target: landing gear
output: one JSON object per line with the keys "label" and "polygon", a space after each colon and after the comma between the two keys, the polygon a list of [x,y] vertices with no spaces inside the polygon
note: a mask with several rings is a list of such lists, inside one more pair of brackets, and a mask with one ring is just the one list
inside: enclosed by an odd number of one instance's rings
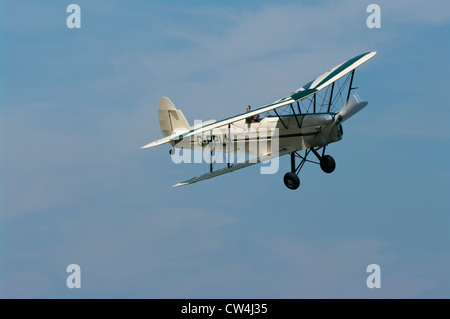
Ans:
{"label": "landing gear", "polygon": [[175,147],[174,147],[170,149],[169,152],[170,155],[174,155],[175,153]]}
{"label": "landing gear", "polygon": [[293,172],[289,172],[284,175],[284,182],[287,188],[293,190],[297,189],[300,185],[300,180],[298,176]]}
{"label": "landing gear", "polygon": [[[300,185],[300,180],[298,176],[300,171],[306,162],[312,162],[310,163],[320,164],[321,169],[326,173],[332,173],[335,169],[336,165],[335,161],[332,156],[323,154],[325,153],[326,146],[321,147],[306,149],[304,156],[301,155],[297,152],[291,152],[291,171],[284,175],[284,182],[287,188],[293,190],[297,189]],[[313,152],[320,162],[308,160],[307,157],[311,152]],[[300,163],[297,166],[295,162],[295,156],[301,159]],[[321,149],[322,147],[322,156],[317,151]]]}
{"label": "landing gear", "polygon": [[306,158],[302,161],[298,167],[296,167],[295,162],[295,158],[296,156],[300,156],[297,152],[293,152],[290,154],[291,160],[291,171],[285,174],[283,179],[285,184],[287,188],[293,190],[297,189],[300,185],[300,180],[297,174],[300,170],[303,165]]}

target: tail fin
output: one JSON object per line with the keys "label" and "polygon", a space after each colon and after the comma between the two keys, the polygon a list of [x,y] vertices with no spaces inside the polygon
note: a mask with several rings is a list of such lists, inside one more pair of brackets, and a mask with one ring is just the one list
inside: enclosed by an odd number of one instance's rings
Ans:
{"label": "tail fin", "polygon": [[185,132],[191,129],[188,123],[181,110],[177,110],[174,105],[168,97],[162,97],[159,102],[158,112],[159,116],[159,121],[162,133],[163,133],[164,137],[171,135],[177,131],[181,131]]}

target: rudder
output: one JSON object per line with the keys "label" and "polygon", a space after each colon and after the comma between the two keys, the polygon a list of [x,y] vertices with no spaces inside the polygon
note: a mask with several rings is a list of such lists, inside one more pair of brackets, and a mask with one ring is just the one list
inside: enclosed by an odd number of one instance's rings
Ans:
{"label": "rudder", "polygon": [[171,135],[176,132],[181,131],[185,132],[191,129],[188,123],[181,110],[177,110],[174,105],[168,97],[162,97],[159,102],[158,110],[160,127],[164,137]]}

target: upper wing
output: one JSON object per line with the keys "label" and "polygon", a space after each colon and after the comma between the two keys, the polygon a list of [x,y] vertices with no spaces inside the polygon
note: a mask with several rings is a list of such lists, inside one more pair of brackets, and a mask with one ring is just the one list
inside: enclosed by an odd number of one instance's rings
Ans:
{"label": "upper wing", "polygon": [[355,57],[333,68],[319,77],[300,88],[291,95],[292,99],[299,100],[296,96],[297,93],[301,97],[301,92],[311,90],[311,89],[316,90],[316,92],[321,90],[355,69],[359,66],[366,62],[376,55],[376,51],[368,52]]}
{"label": "upper wing", "polygon": [[377,52],[367,52],[340,64],[297,90],[290,95],[274,102],[249,112],[243,113],[233,117],[204,126],[198,129],[192,129],[186,133],[180,134],[171,139],[176,140],[196,134],[198,134],[224,126],[240,120],[284,106],[305,98],[321,90],[327,86],[350,72],[373,57]]}
{"label": "upper wing", "polygon": [[[273,103],[259,108],[249,112],[243,113],[238,115],[215,123],[210,125],[203,126],[202,128],[198,129],[191,130],[183,134],[179,134],[171,140],[176,140],[198,134],[217,128],[233,123],[237,121],[245,119],[252,116],[272,110],[289,104],[296,101],[288,97],[281,100],[277,101]],[[304,98],[315,92],[313,92],[306,94],[301,98]]]}

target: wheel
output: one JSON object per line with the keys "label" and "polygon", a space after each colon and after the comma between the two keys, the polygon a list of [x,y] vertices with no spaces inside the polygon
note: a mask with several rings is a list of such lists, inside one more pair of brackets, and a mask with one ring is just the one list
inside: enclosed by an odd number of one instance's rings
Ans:
{"label": "wheel", "polygon": [[332,173],[335,169],[336,166],[335,161],[333,157],[329,155],[326,155],[322,157],[320,161],[320,166],[322,170],[326,173]]}
{"label": "wheel", "polygon": [[284,175],[284,182],[287,188],[293,190],[297,189],[300,185],[300,181],[298,176],[294,173],[293,172],[289,172]]}
{"label": "wheel", "polygon": [[171,155],[174,155],[175,152],[175,148],[171,148],[169,151],[170,156]]}

